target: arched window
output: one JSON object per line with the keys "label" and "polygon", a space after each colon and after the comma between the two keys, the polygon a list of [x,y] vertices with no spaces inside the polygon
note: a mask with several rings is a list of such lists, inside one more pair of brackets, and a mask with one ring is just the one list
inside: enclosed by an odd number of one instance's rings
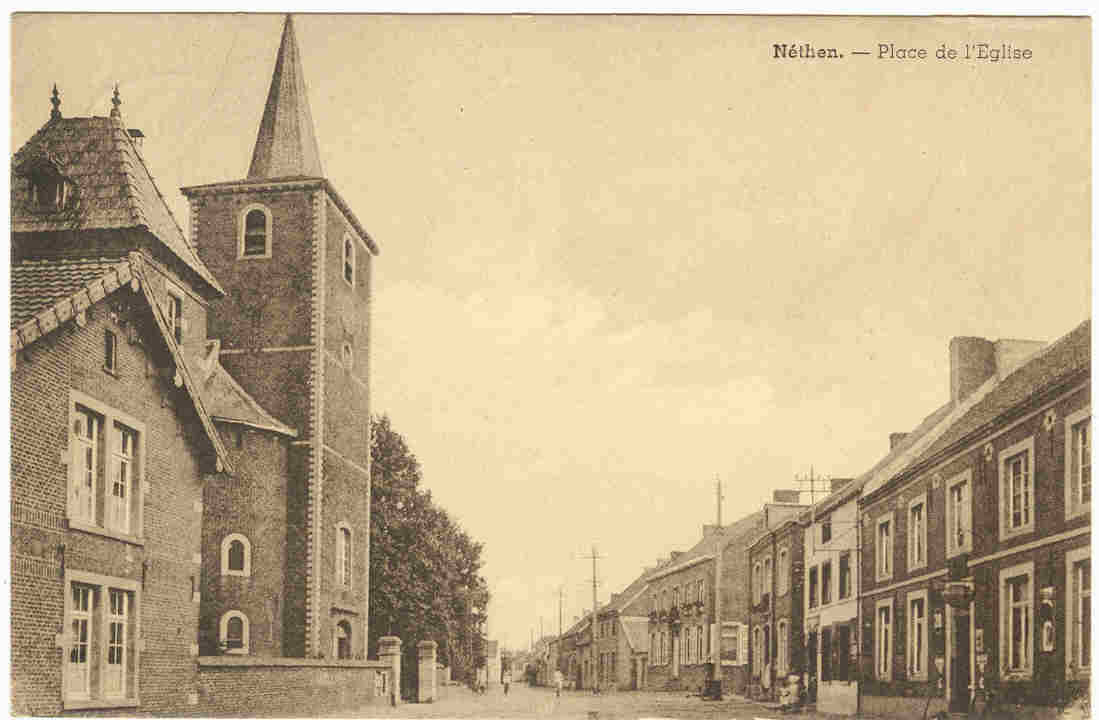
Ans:
{"label": "arched window", "polygon": [[223,539],[221,545],[221,574],[249,577],[251,568],[251,550],[250,543],[244,535],[234,532]]}
{"label": "arched window", "polygon": [[350,587],[352,580],[352,533],[349,525],[345,522],[341,522],[337,526],[337,584],[343,587]]}
{"label": "arched window", "polygon": [[224,652],[230,654],[248,654],[250,632],[249,621],[246,615],[236,610],[227,612],[221,617],[219,633],[219,643]]}
{"label": "arched window", "polygon": [[352,631],[350,623],[346,620],[342,620],[337,623],[334,629],[334,642],[333,655],[338,659],[351,659],[351,646]]}
{"label": "arched window", "polygon": [[344,279],[351,287],[355,287],[355,249],[354,240],[351,235],[345,233],[343,240],[343,275]]}
{"label": "arched window", "polygon": [[245,208],[241,214],[238,258],[271,258],[271,238],[272,224],[270,210],[263,205],[253,204]]}

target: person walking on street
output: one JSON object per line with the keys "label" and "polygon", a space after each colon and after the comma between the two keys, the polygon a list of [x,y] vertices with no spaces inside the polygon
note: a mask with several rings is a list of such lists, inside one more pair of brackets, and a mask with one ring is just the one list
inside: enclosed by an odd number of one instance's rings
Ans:
{"label": "person walking on street", "polygon": [[511,680],[511,675],[510,670],[504,672],[502,679],[504,687],[504,696],[508,695],[509,688]]}
{"label": "person walking on street", "polygon": [[555,670],[554,677],[555,686],[556,692],[556,697],[560,697],[563,684],[563,673],[559,670]]}

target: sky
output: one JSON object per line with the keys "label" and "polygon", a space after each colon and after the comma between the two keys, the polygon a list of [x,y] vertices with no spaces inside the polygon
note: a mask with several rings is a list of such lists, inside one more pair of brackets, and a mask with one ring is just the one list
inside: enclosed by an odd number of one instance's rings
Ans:
{"label": "sky", "polygon": [[[425,487],[485,549],[483,571],[492,591],[489,632],[512,649],[558,629],[559,590],[565,625],[591,606],[591,547],[597,547],[600,603],[669,551],[688,549],[715,518],[715,477],[725,484],[724,518],[736,520],[809,471],[833,477],[857,476],[888,450],[888,433],[909,430],[949,398],[948,342],[953,335],[1054,340],[1087,318],[1090,308],[1090,31],[1085,21],[849,18],[300,15],[295,23],[324,170],[382,249],[375,265],[373,412],[388,414],[423,465]],[[282,29],[279,15],[16,15],[12,23],[13,152],[49,118],[49,89],[57,82],[65,116],[107,115],[116,81],[125,123],[145,132],[144,157],[183,228],[189,216],[179,186],[242,178],[247,170]],[[1029,62],[894,61],[877,58],[878,42],[900,47],[1010,43],[1033,50]],[[773,43],[803,43],[872,53],[834,61],[776,60]]]}

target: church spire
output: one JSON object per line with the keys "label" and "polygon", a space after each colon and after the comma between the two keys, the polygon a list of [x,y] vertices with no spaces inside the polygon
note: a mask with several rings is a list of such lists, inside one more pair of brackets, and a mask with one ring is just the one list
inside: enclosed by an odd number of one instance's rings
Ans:
{"label": "church spire", "polygon": [[287,14],[267,100],[260,126],[248,174],[248,179],[268,179],[292,176],[324,177],[307,96],[302,66],[291,17]]}

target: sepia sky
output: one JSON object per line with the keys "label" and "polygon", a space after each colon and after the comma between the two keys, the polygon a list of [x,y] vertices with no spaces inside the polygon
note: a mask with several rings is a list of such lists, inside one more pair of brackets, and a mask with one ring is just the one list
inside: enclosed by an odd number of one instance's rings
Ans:
{"label": "sepia sky", "polygon": [[[839,478],[860,474],[888,449],[888,433],[909,430],[949,398],[947,342],[956,335],[1054,340],[1087,317],[1090,307],[1090,27],[1086,20],[836,19],[738,17],[304,16],[294,19],[325,172],[382,248],[375,266],[373,411],[388,414],[424,465],[426,487],[486,549],[484,571],[494,595],[489,630],[509,647],[526,646],[532,629],[557,632],[557,589],[563,586],[565,623],[591,606],[591,563],[577,558],[598,545],[601,603],[662,554],[692,546],[715,515],[714,476],[726,481],[725,519],[737,519],[809,469]],[[242,178],[247,170],[282,28],[280,15],[19,16],[13,18],[13,152],[48,118],[50,85],[58,83],[64,115],[107,115],[113,84],[120,83],[123,120],[145,133],[145,159],[183,227],[188,219],[179,186]],[[928,48],[986,42],[1031,48],[1031,62],[879,61],[877,43]],[[772,59],[772,43],[803,43],[873,53],[830,61]]]}

